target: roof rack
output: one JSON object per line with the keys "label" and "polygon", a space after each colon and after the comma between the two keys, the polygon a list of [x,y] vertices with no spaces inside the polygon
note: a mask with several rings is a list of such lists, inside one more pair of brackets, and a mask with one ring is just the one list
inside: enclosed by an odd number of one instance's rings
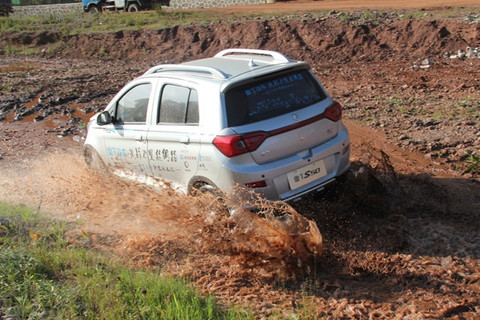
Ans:
{"label": "roof rack", "polygon": [[232,49],[227,49],[223,50],[215,55],[214,57],[224,57],[228,55],[237,54],[245,54],[265,56],[269,56],[273,58],[273,63],[283,63],[295,61],[290,59],[284,55],[278,52],[268,50],[250,49],[238,49],[234,48]]}
{"label": "roof rack", "polygon": [[228,75],[220,70],[212,67],[200,66],[196,66],[180,64],[165,64],[161,65],[155,66],[146,71],[143,75],[147,75],[160,72],[172,72],[170,71],[179,72],[189,72],[203,74],[208,74],[215,78],[222,79],[227,79]]}

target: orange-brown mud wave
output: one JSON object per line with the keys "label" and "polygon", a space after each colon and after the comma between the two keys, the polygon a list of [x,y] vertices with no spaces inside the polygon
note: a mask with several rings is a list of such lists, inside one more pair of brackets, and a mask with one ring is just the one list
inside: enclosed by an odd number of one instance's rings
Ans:
{"label": "orange-brown mud wave", "polygon": [[0,181],[4,195],[0,194],[6,200],[16,203],[24,203],[45,212],[49,212],[63,219],[78,222],[78,228],[68,233],[72,242],[112,250],[137,266],[160,266],[174,272],[200,278],[209,272],[198,268],[197,261],[214,266],[223,265],[240,273],[259,272],[268,277],[290,277],[312,271],[310,265],[323,253],[322,236],[315,222],[305,218],[285,203],[257,199],[255,213],[245,209],[243,204],[226,199],[220,199],[208,194],[194,197],[177,193],[170,187],[155,188],[122,180],[111,174],[97,174],[87,167],[79,155],[59,151],[15,166],[3,172]]}

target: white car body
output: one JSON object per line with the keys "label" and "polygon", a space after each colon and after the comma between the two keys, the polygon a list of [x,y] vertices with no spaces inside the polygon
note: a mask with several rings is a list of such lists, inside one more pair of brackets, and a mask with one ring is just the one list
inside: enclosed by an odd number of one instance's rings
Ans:
{"label": "white car body", "polygon": [[292,60],[277,52],[246,49],[227,49],[210,58],[174,65],[160,65],[152,68],[143,75],[128,83],[112,100],[103,112],[94,116],[89,123],[85,147],[86,162],[99,161],[122,172],[138,176],[159,178],[173,183],[175,187],[187,193],[196,188],[218,189],[230,195],[235,185],[251,189],[270,200],[294,200],[311,191],[321,189],[349,170],[350,142],[348,132],[341,120],[341,106],[328,95],[306,63]]}

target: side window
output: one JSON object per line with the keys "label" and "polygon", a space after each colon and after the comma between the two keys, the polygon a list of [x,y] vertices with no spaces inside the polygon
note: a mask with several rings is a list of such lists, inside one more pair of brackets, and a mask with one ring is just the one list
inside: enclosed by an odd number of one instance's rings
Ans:
{"label": "side window", "polygon": [[198,96],[196,91],[190,88],[173,85],[166,85],[163,89],[159,109],[159,116],[158,123],[175,124],[198,124],[199,119],[198,102]]}
{"label": "side window", "polygon": [[149,99],[152,85],[149,83],[138,85],[129,90],[117,103],[116,115],[115,116],[117,122],[122,123],[132,122],[141,123],[145,123]]}

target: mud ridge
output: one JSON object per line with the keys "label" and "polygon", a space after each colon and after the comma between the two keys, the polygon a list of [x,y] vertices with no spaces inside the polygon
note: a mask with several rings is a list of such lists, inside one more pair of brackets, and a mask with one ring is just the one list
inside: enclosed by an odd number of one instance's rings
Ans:
{"label": "mud ridge", "polygon": [[480,29],[478,24],[469,24],[461,22],[407,19],[394,21],[390,23],[368,22],[357,24],[342,23],[338,17],[299,19],[284,21],[274,19],[241,23],[216,23],[205,25],[174,27],[157,30],[133,31],[120,31],[109,34],[79,35],[63,36],[54,31],[37,33],[2,33],[1,46],[10,45],[44,48],[61,41],[64,45],[52,50],[46,50],[45,57],[93,58],[93,57],[126,60],[138,59],[161,62],[183,62],[193,57],[208,57],[225,48],[232,47],[244,47],[277,50],[283,48],[282,52],[292,58],[311,62],[322,61],[332,63],[342,63],[356,61],[382,62],[395,57],[396,59],[434,57],[475,44],[480,38]]}

